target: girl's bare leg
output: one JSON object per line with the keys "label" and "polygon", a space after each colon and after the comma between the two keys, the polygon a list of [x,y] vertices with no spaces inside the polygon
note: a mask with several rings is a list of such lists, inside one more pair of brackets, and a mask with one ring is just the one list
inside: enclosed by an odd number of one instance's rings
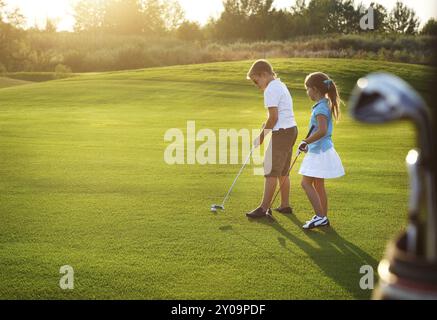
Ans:
{"label": "girl's bare leg", "polygon": [[328,201],[326,192],[325,188],[324,179],[315,178],[314,181],[314,185],[315,189],[318,194],[320,201],[322,209],[322,211],[320,214],[324,216],[327,216],[328,212]]}
{"label": "girl's bare leg", "polygon": [[323,214],[323,210],[319,196],[313,184],[314,182],[314,178],[310,177],[304,176],[302,180],[301,185],[305,191],[310,202],[313,208],[316,215],[322,216]]}

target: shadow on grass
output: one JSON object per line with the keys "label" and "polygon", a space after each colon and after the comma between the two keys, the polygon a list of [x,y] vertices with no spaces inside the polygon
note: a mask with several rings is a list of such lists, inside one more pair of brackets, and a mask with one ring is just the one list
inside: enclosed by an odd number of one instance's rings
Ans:
{"label": "shadow on grass", "polygon": [[[297,268],[294,268],[293,264],[288,261],[284,261],[284,259],[281,259],[274,255],[274,254],[258,245],[256,242],[240,233],[234,229],[231,225],[228,225],[218,228],[222,231],[231,233],[239,237],[252,246],[261,251],[279,264],[283,266],[284,268],[290,272],[297,273],[299,272]],[[311,281],[314,285],[318,285],[318,281],[316,279],[312,280]]]}
{"label": "shadow on grass", "polygon": [[[291,247],[287,247],[287,241],[289,241],[304,251],[314,262],[319,267],[320,272],[331,279],[342,288],[352,295],[355,299],[366,299],[370,298],[371,291],[367,290],[362,290],[359,285],[359,281],[363,275],[359,272],[362,265],[371,265],[376,271],[377,262],[374,258],[358,247],[340,236],[332,227],[328,227],[310,231],[300,231],[298,235],[294,235],[279,224],[278,222],[262,219],[253,221],[255,223],[260,223],[273,228],[280,234],[277,239],[280,246],[292,254],[295,254]],[[261,250],[268,251],[259,247],[256,243],[233,230],[232,226],[225,226],[220,228],[221,231],[232,231]],[[273,258],[289,270],[296,273],[296,270],[292,267],[293,262],[282,261],[272,254]],[[304,224],[295,216],[291,214],[288,218],[296,225],[300,228]],[[314,285],[319,286],[319,282],[314,278]],[[326,291],[326,298],[330,298],[330,293]],[[307,243],[306,238],[311,241]]]}

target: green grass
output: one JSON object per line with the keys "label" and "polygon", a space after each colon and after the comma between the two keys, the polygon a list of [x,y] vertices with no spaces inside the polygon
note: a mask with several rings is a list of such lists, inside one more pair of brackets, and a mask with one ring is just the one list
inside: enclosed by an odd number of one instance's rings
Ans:
{"label": "green grass", "polygon": [[6,77],[1,77],[0,75],[0,89],[3,88],[11,87],[15,86],[29,84],[33,82],[27,81],[16,79],[14,79]]}
{"label": "green grass", "polygon": [[44,72],[12,72],[10,73],[6,73],[5,76],[12,79],[27,81],[32,82],[42,82],[61,79],[68,78],[75,76],[75,74],[66,73]]}
{"label": "green grass", "polygon": [[[62,80],[0,89],[0,299],[95,299],[187,299],[368,299],[371,292],[359,289],[360,267],[366,263],[376,267],[388,241],[404,228],[406,220],[408,184],[404,161],[407,151],[414,146],[414,134],[411,126],[405,123],[381,127],[370,127],[353,122],[345,112],[342,122],[335,127],[334,140],[347,172],[347,177],[327,182],[333,228],[321,231],[305,232],[299,226],[312,215],[310,205],[299,185],[299,177],[295,170],[292,175],[292,201],[296,215],[292,217],[277,215],[278,223],[249,222],[243,214],[257,205],[262,194],[263,178],[252,174],[253,166],[248,168],[240,179],[224,213],[209,213],[210,204],[220,202],[241,165],[196,165],[170,166],[164,163],[164,134],[168,128],[185,128],[187,120],[196,120],[197,128],[258,128],[265,117],[261,94],[245,78],[250,61],[162,68],[81,76]],[[328,72],[348,94],[356,79],[370,71],[383,70],[393,72],[405,78],[426,95],[426,81],[432,70],[424,66],[351,60],[307,59],[272,60],[281,77],[289,86],[293,94],[301,138],[307,131],[311,102],[306,98],[302,83],[306,74],[318,70]],[[59,287],[59,267],[70,264],[75,270],[75,290],[63,292]]]}
{"label": "green grass", "polygon": [[73,77],[81,73],[73,74],[62,74],[51,72],[16,72],[14,73],[10,73],[0,74],[0,89],[10,87],[22,85],[31,84],[37,82],[43,82],[56,80],[68,78]]}

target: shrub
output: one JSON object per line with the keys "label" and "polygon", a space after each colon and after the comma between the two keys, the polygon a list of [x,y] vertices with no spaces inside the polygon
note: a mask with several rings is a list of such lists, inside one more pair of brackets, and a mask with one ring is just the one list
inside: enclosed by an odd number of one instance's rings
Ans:
{"label": "shrub", "polygon": [[53,80],[57,79],[55,73],[49,72],[16,72],[12,73],[6,73],[9,78],[27,81],[36,82],[41,82]]}
{"label": "shrub", "polygon": [[3,61],[4,67],[10,71],[54,71],[57,65],[66,65],[73,72],[98,72],[172,65],[179,64],[205,63],[219,61],[228,61],[245,59],[291,57],[339,57],[390,60],[426,64],[431,63],[436,37],[423,35],[415,36],[376,34],[337,35],[321,36],[302,36],[283,41],[265,41],[247,42],[237,41],[232,43],[216,42],[203,40],[195,41],[185,41],[169,36],[158,38],[130,35],[93,34],[85,33],[57,33],[51,34],[28,32],[29,46],[23,48],[20,55],[25,57],[12,66]]}
{"label": "shrub", "polygon": [[2,75],[7,72],[7,70],[5,66],[0,62],[0,75]]}
{"label": "shrub", "polygon": [[86,52],[82,51],[74,50],[70,50],[72,51],[67,51],[64,55],[63,64],[70,66],[71,70],[75,72],[78,72],[93,71],[88,69],[84,68],[84,61],[86,56]]}
{"label": "shrub", "polygon": [[72,73],[72,72],[71,68],[63,64],[60,64],[56,65],[55,69],[55,73],[60,74],[68,74]]}

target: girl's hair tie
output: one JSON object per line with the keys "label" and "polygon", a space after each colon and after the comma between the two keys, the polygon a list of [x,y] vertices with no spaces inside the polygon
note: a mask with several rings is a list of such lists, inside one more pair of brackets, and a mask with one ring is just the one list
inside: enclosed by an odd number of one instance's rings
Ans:
{"label": "girl's hair tie", "polygon": [[325,85],[326,85],[328,90],[329,90],[333,82],[331,79],[328,79],[323,81]]}

